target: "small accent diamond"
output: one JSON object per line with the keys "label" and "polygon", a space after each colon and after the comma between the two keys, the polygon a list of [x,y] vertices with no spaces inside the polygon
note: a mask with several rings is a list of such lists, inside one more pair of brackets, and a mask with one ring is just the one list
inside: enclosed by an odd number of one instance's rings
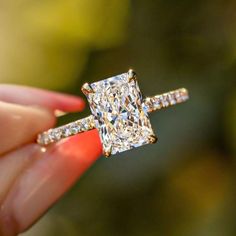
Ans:
{"label": "small accent diamond", "polygon": [[76,134],[80,132],[80,126],[77,124],[74,123],[70,125],[69,129],[71,134],[75,135]]}
{"label": "small accent diamond", "polygon": [[168,98],[170,105],[175,105],[176,103],[174,92],[170,92],[168,95]]}
{"label": "small accent diamond", "polygon": [[57,129],[49,131],[49,136],[48,134],[50,142],[54,142],[55,141],[60,140],[60,139],[62,135],[61,130],[59,129]]}
{"label": "small accent diamond", "polygon": [[64,138],[65,136],[65,138],[70,136],[71,134],[70,127],[67,125],[63,127],[63,129],[62,134]]}

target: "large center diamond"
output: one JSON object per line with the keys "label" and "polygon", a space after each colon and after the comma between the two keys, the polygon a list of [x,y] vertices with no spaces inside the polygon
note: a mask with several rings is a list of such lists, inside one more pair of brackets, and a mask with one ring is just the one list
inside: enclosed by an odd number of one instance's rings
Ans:
{"label": "large center diamond", "polygon": [[142,96],[137,81],[129,79],[128,74],[126,73],[97,82],[90,85],[94,92],[88,94],[87,97],[90,104],[91,111],[95,120],[95,125],[99,132],[103,145],[104,152],[108,152],[114,154],[121,152],[150,143],[150,136],[154,135],[147,112],[142,108]]}

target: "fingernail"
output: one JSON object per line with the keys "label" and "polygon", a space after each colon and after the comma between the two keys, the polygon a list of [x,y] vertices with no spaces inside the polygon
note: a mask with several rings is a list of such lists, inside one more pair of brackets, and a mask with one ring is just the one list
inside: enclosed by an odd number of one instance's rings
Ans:
{"label": "fingernail", "polygon": [[61,117],[69,113],[56,109],[58,110],[56,110],[54,111],[54,115],[57,117]]}

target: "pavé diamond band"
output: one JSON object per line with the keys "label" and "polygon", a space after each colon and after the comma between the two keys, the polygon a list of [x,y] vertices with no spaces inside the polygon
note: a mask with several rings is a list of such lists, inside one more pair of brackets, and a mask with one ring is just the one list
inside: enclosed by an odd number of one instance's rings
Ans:
{"label": "pav\u00e9 diamond band", "polygon": [[70,123],[44,132],[38,135],[37,142],[42,145],[47,145],[73,135],[96,128],[98,129],[103,146],[103,152],[106,157],[114,154],[147,144],[156,142],[157,138],[152,129],[148,114],[154,111],[174,105],[185,101],[189,98],[187,89],[183,88],[159,95],[151,97],[143,98],[138,85],[136,75],[133,70],[130,70],[126,73],[119,75],[97,82],[91,84],[85,83],[82,87],[82,91],[87,97],[90,107],[92,115],[87,117]]}

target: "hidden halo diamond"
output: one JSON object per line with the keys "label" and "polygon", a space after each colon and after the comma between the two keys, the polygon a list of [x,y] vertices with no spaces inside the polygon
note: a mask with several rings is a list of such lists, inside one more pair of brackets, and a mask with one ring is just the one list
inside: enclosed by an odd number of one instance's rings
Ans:
{"label": "hidden halo diamond", "polygon": [[85,118],[44,132],[38,135],[37,142],[42,145],[46,145],[58,141],[63,138],[96,128],[99,132],[99,135],[103,145],[103,154],[107,157],[111,155],[145,145],[146,144],[155,143],[157,138],[153,131],[149,117],[149,113],[162,108],[184,102],[188,99],[188,91],[183,88],[173,91],[152,97],[143,98],[138,85],[136,73],[132,70],[129,70],[128,72],[100,81],[91,84],[85,83],[82,87],[82,91],[85,95],[89,103],[92,115]]}

